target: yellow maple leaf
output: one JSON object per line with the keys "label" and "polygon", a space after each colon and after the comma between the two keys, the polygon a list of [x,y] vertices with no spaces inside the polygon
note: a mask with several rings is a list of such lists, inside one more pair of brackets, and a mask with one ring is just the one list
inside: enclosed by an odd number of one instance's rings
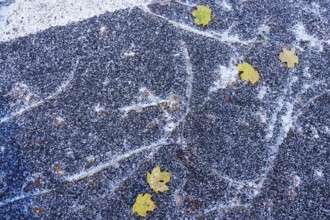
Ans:
{"label": "yellow maple leaf", "polygon": [[259,73],[248,63],[247,62],[243,62],[243,63],[238,65],[237,68],[238,71],[241,72],[240,77],[243,80],[248,80],[252,83],[250,84],[254,84],[259,81],[260,77]]}
{"label": "yellow maple leaf", "polygon": [[295,49],[293,48],[292,48],[289,50],[285,48],[282,48],[282,52],[279,54],[279,58],[282,62],[287,64],[288,68],[290,68],[294,67],[295,64],[298,64],[299,60],[298,62],[298,57],[295,53]]}
{"label": "yellow maple leaf", "polygon": [[133,205],[132,210],[133,213],[137,213],[138,216],[146,217],[147,211],[155,211],[153,210],[157,207],[155,204],[151,199],[151,195],[147,193],[145,194],[138,194],[136,201]]}
{"label": "yellow maple leaf", "polygon": [[211,12],[212,12],[210,8],[206,6],[202,5],[197,5],[196,7],[197,9],[192,12],[192,14],[194,17],[194,22],[196,25],[200,25],[204,26],[208,25],[211,19]]}
{"label": "yellow maple leaf", "polygon": [[158,166],[154,168],[151,173],[147,173],[147,181],[149,184],[150,188],[154,190],[156,193],[160,192],[164,192],[168,190],[169,189],[166,183],[170,181],[170,176],[172,175],[168,172],[161,172],[160,170],[160,166]]}

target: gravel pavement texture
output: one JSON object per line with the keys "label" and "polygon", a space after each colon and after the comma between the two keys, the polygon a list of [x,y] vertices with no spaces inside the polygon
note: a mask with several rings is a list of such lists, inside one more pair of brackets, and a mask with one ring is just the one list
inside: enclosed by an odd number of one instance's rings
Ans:
{"label": "gravel pavement texture", "polygon": [[[191,1],[148,1],[144,4],[128,6],[60,26],[51,26],[22,36],[3,31],[0,46],[0,219],[142,219],[131,211],[138,193],[150,193],[157,207],[153,212],[147,212],[147,219],[330,219],[330,71],[330,1],[247,0]],[[152,192],[145,176],[157,165],[171,174],[168,191],[161,193]],[[244,61],[252,65],[260,74],[260,81],[253,85],[240,79],[236,66]],[[192,11],[197,4],[209,6],[212,10],[211,22],[205,27],[194,25]],[[300,62],[290,69],[277,58],[284,47],[295,49]],[[0,12],[19,3],[10,0],[0,2]],[[3,20],[8,31],[12,24]]]}

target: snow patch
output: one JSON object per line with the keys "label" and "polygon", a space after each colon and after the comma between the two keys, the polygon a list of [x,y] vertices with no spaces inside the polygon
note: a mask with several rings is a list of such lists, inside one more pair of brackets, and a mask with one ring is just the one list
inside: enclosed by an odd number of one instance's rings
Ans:
{"label": "snow patch", "polygon": [[302,9],[307,12],[315,15],[323,22],[327,22],[325,18],[327,17],[321,14],[327,11],[327,10],[326,6],[324,9],[323,7],[321,8],[319,4],[315,2],[313,2],[309,4],[306,4],[304,8]]}
{"label": "snow patch", "polygon": [[226,11],[231,11],[232,9],[232,8],[231,4],[226,1],[222,1],[220,5],[221,5],[222,8]]}
{"label": "snow patch", "polygon": [[102,26],[100,29],[100,35],[104,37],[107,36],[109,31],[107,27],[106,26]]}
{"label": "snow patch", "polygon": [[102,84],[104,86],[105,86],[109,85],[110,81],[111,80],[107,77],[106,77]]}
{"label": "snow patch", "polygon": [[267,122],[267,116],[261,112],[259,110],[256,114],[257,117],[261,123],[266,124]]}
{"label": "snow patch", "polygon": [[171,133],[176,129],[177,125],[177,124],[173,122],[171,122],[167,123],[164,127],[164,131],[167,133]]}
{"label": "snow patch", "polygon": [[9,41],[9,40],[35,33],[45,30],[53,26],[64,26],[71,23],[81,21],[88,18],[109,12],[111,12],[122,9],[137,7],[146,7],[152,0],[95,0],[92,1],[88,0],[49,0],[46,2],[43,0],[16,0],[15,2],[7,6],[0,8],[0,41]]}
{"label": "snow patch", "polygon": [[301,178],[296,174],[293,175],[290,175],[289,178],[289,182],[290,180],[291,184],[288,189],[288,193],[292,201],[296,200],[300,186],[301,182]]}
{"label": "snow patch", "polygon": [[292,30],[294,32],[296,40],[299,42],[301,41],[304,42],[308,42],[311,47],[320,51],[323,51],[323,47],[322,43],[328,43],[330,42],[320,40],[314,35],[312,35],[308,34],[306,30],[304,25],[301,23],[299,23],[295,25]]}
{"label": "snow patch", "polygon": [[310,73],[309,72],[309,67],[305,67],[303,71],[303,76],[308,79],[311,79],[312,77]]}
{"label": "snow patch", "polygon": [[302,91],[306,91],[311,88],[312,88],[312,85],[304,83],[302,86]]}
{"label": "snow patch", "polygon": [[270,89],[266,86],[262,86],[259,91],[257,97],[259,100],[262,100],[265,96],[267,92],[268,89]]}
{"label": "snow patch", "polygon": [[266,25],[267,24],[262,24],[258,29],[258,30],[257,34],[261,35],[265,34],[269,34],[270,32],[270,28],[271,30],[270,26]]}
{"label": "snow patch", "polygon": [[135,56],[137,54],[134,52],[128,52],[124,53],[124,56]]}
{"label": "snow patch", "polygon": [[318,169],[316,170],[314,170],[314,175],[317,180],[324,179],[324,174],[322,170]]}
{"label": "snow patch", "polygon": [[124,52],[123,57],[122,55],[122,59],[127,60],[135,57],[136,55],[136,53],[132,51],[128,51],[130,52]]}
{"label": "snow patch", "polygon": [[293,111],[293,104],[288,102],[286,104],[286,114],[281,117],[282,122],[283,130],[285,133],[286,135],[287,133],[291,128],[293,124],[293,119],[292,115]]}
{"label": "snow patch", "polygon": [[296,174],[295,173],[292,177],[292,180],[294,187],[299,188],[301,183],[301,178]]}
{"label": "snow patch", "polygon": [[328,126],[325,126],[325,133],[330,135],[330,130]]}
{"label": "snow patch", "polygon": [[109,113],[105,108],[98,103],[94,108],[94,111],[98,114],[104,116],[108,115]]}
{"label": "snow patch", "polygon": [[215,92],[219,90],[220,89],[224,89],[228,86],[232,84],[238,80],[238,73],[235,65],[233,65],[232,59],[229,64],[229,66],[224,66],[220,65],[217,71],[218,72],[218,76],[219,78],[215,81],[213,86],[210,88],[210,92]]}
{"label": "snow patch", "polygon": [[265,138],[267,139],[265,140],[271,140],[273,137],[274,133],[275,123],[276,123],[279,112],[282,110],[283,106],[283,97],[282,97],[278,100],[278,104],[277,108],[276,108],[274,113],[273,113],[268,126],[268,132]]}
{"label": "snow patch", "polygon": [[318,139],[320,137],[317,130],[313,125],[311,128],[313,136],[314,139]]}

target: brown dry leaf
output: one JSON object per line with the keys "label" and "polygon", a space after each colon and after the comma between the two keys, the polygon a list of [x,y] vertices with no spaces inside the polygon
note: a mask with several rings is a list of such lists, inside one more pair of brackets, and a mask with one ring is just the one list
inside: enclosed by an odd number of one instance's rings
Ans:
{"label": "brown dry leaf", "polygon": [[53,167],[56,174],[56,175],[60,176],[64,175],[63,174],[61,170],[61,167],[59,163],[55,163]]}
{"label": "brown dry leaf", "polygon": [[37,215],[43,214],[45,210],[44,208],[36,207],[28,206],[28,210],[33,213]]}

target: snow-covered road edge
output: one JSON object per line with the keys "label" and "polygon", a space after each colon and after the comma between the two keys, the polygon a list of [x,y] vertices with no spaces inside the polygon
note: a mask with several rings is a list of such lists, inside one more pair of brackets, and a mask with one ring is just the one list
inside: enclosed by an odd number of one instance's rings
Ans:
{"label": "snow-covered road edge", "polygon": [[71,23],[79,21],[108,12],[112,12],[117,10],[131,8],[138,6],[139,7],[146,7],[153,0],[16,0],[15,2],[7,6],[0,7],[0,42],[8,41],[13,39],[42,31],[54,26],[64,26]]}

